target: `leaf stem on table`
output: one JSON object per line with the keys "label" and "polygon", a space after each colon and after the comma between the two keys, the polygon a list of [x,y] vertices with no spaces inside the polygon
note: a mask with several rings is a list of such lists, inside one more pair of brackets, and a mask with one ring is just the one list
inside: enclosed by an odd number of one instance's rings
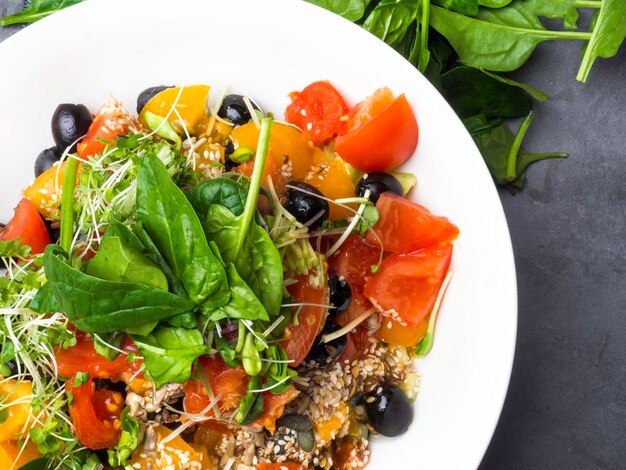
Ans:
{"label": "leaf stem on table", "polygon": [[517,173],[517,165],[518,155],[524,138],[533,119],[534,114],[531,110],[527,117],[523,121],[520,126],[514,140],[510,150],[507,162],[506,175],[506,179],[509,183],[515,181],[519,176]]}

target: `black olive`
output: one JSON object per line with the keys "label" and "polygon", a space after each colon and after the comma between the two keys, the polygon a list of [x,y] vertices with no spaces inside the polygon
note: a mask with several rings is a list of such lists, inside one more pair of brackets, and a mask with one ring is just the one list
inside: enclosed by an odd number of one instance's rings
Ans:
{"label": "black olive", "polygon": [[57,243],[57,242],[60,238],[60,225],[58,221],[53,221],[46,219],[44,219],[44,223],[47,229],[52,243]]}
{"label": "black olive", "polygon": [[[234,94],[230,94],[225,96],[217,114],[219,117],[230,120],[236,127],[247,123],[252,119],[250,112],[243,99],[243,95]],[[258,106],[251,101],[252,107],[258,110]]]}
{"label": "black olive", "polygon": [[407,430],[413,419],[413,406],[404,392],[400,389],[394,386],[386,385],[381,385],[375,392],[367,396],[365,405],[368,419],[373,428],[381,435],[389,437],[394,437],[403,434]]}
{"label": "black olive", "polygon": [[307,362],[312,360],[321,364],[327,363],[336,358],[343,352],[347,342],[347,335],[343,335],[327,343],[323,342],[322,337],[338,330],[341,328],[338,324],[328,321],[327,321],[322,331],[315,339],[313,345],[306,358]]}
{"label": "black olive", "polygon": [[37,156],[35,163],[34,168],[35,177],[37,177],[50,168],[55,163],[59,161],[62,154],[62,152],[55,146],[44,150]]}
{"label": "black olive", "polygon": [[344,279],[334,275],[330,275],[328,281],[330,296],[330,303],[334,307],[329,309],[329,316],[333,318],[347,309],[350,304],[352,296],[352,290],[350,284]]}
{"label": "black olive", "polygon": [[382,172],[374,172],[365,175],[360,179],[356,186],[356,192],[359,197],[364,197],[366,189],[370,189],[370,194],[369,199],[375,204],[383,192],[391,192],[403,197],[403,189],[400,183],[393,175]]}
{"label": "black olive", "polygon": [[71,104],[66,103],[58,105],[52,117],[51,125],[53,138],[58,148],[61,152],[74,143],[69,152],[75,152],[77,140],[81,137],[86,134],[93,120],[92,116],[87,107],[81,104]]}
{"label": "black olive", "polygon": [[144,90],[138,95],[137,100],[137,113],[140,114],[142,110],[149,100],[162,91],[169,88],[171,88],[174,86],[168,86],[162,85],[160,86],[156,86],[148,88]]}
{"label": "black olive", "polygon": [[230,171],[235,167],[239,164],[230,160],[230,156],[235,150],[234,145],[232,141],[228,140],[224,148],[224,159],[225,171]]}
{"label": "black olive", "polygon": [[289,185],[295,187],[288,189],[285,193],[285,201],[284,206],[287,211],[295,217],[298,222],[309,225],[311,227],[319,227],[328,218],[329,212],[329,205],[327,201],[322,199],[323,195],[318,189],[306,183],[300,182],[293,182]]}
{"label": "black olive", "polygon": [[17,363],[14,359],[7,361],[5,364],[9,369],[11,372],[11,376],[17,375],[19,371],[18,370]]}

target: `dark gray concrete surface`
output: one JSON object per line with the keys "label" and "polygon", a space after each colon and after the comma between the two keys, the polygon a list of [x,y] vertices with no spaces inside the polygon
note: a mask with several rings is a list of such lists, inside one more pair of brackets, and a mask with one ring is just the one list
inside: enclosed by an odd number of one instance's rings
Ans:
{"label": "dark gray concrete surface", "polygon": [[[580,46],[576,43],[553,43],[542,45],[516,77],[538,87],[553,97],[549,102],[537,106],[537,116],[528,134],[527,147],[534,151],[568,151],[570,159],[537,164],[529,170],[527,188],[514,196],[503,190],[499,193],[507,215],[515,252],[519,287],[519,325],[517,351],[509,392],[500,422],[480,470],[616,470],[626,468],[626,46],[615,59],[598,61],[586,86],[574,80],[578,68]],[[0,16],[16,11],[22,7],[22,0],[0,0]],[[19,30],[20,26],[0,29],[0,41]]]}

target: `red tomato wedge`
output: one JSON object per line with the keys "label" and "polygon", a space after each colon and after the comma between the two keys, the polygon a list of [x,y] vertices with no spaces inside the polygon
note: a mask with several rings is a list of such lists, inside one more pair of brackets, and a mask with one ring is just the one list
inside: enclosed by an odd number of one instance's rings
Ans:
{"label": "red tomato wedge", "polygon": [[346,239],[338,251],[333,254],[328,260],[329,266],[329,272],[338,276],[343,276],[353,288],[356,286],[362,288],[365,284],[367,277],[372,275],[371,267],[379,263],[380,255],[380,249],[369,245],[358,235],[352,235]]}
{"label": "red tomato wedge", "polygon": [[[296,367],[302,362],[310,350],[314,340],[320,329],[324,308],[320,306],[306,305],[300,309],[298,316],[298,325],[291,324],[285,331],[285,340],[281,341],[281,345],[284,349],[289,360],[293,360],[289,367]],[[301,275],[297,277],[297,283],[288,287],[288,291],[294,298],[296,303],[301,303],[321,305],[324,303],[325,293],[323,288],[316,288],[310,285],[308,276]]]}
{"label": "red tomato wedge", "polygon": [[[87,373],[94,378],[110,378],[123,372],[127,372],[134,373],[138,371],[142,362],[141,360],[136,360],[131,363],[127,361],[128,356],[124,354],[120,354],[116,359],[110,361],[95,351],[93,339],[87,339],[79,336],[77,344],[66,349],[59,347],[54,350],[59,376],[70,377],[79,372]],[[139,352],[129,339],[123,349],[126,351]]]}
{"label": "red tomato wedge", "polygon": [[[200,357],[199,362],[203,369],[204,373],[214,395],[215,396],[220,396],[219,405],[219,411],[224,412],[229,411],[234,409],[238,406],[242,396],[246,393],[249,378],[241,365],[235,368],[231,368],[225,364],[221,356],[217,355],[210,357]],[[184,386],[185,395],[184,402],[185,410],[190,413],[200,413],[204,411],[211,402],[206,389],[201,378],[187,382]]]}
{"label": "red tomato wedge", "polygon": [[95,390],[95,382],[91,378],[84,384],[77,387],[72,386],[73,378],[66,383],[66,392],[72,395],[72,403],[69,407],[69,413],[79,442],[86,447],[95,450],[114,447],[119,441],[121,430],[119,418],[124,406],[123,396],[118,392],[107,390]]}
{"label": "red tomato wedge", "polygon": [[115,142],[119,135],[126,135],[131,127],[139,128],[139,124],[136,119],[120,102],[110,96],[104,103],[89,128],[87,134],[77,146],[77,150],[80,157],[84,159],[103,151],[106,145],[102,140],[109,142]]}
{"label": "red tomato wedge", "polygon": [[[386,258],[382,263],[379,271],[368,279],[365,287],[364,294],[373,304],[381,309],[383,314],[399,322],[404,325],[416,327],[430,314],[448,270],[452,255],[453,248],[451,244],[436,244],[408,254],[393,254]],[[384,320],[382,328],[386,327]]]}
{"label": "red tomato wedge", "polygon": [[419,133],[417,121],[405,96],[401,95],[388,104],[389,93],[379,91],[363,103],[357,106],[356,111],[348,124],[350,130],[347,134],[337,137],[334,148],[337,153],[347,162],[356,168],[366,173],[378,171],[389,171],[404,163],[414,152],[417,146]]}
{"label": "red tomato wedge", "polygon": [[446,218],[433,215],[424,207],[395,194],[387,191],[381,195],[376,205],[380,215],[379,219],[372,230],[367,233],[366,239],[368,243],[375,244],[379,239],[383,244],[385,251],[390,251],[394,253],[409,253],[421,248],[437,243],[451,242],[459,236],[459,229]]}
{"label": "red tomato wedge", "polygon": [[20,239],[21,244],[30,246],[32,254],[39,254],[44,252],[45,248],[50,242],[49,234],[43,220],[32,202],[23,197],[15,209],[14,215],[0,234],[0,240],[7,240]]}
{"label": "red tomato wedge", "polygon": [[292,101],[285,110],[285,117],[286,121],[299,127],[310,141],[317,146],[322,145],[335,136],[344,132],[345,126],[345,116],[348,109],[343,99],[336,89],[327,81],[318,81],[312,83],[299,92],[293,92],[289,95]]}

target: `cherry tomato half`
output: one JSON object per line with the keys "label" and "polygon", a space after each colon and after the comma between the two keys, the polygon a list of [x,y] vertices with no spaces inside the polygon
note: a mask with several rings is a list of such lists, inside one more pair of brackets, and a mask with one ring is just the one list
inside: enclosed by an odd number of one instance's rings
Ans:
{"label": "cherry tomato half", "polygon": [[[346,134],[338,136],[335,143],[335,151],[346,161],[357,169],[367,173],[378,171],[390,171],[405,162],[414,152],[417,146],[419,133],[417,121],[409,104],[404,95],[400,95],[386,107],[373,103],[357,105],[363,112],[357,112],[352,119],[353,126],[358,126]],[[388,100],[387,93],[375,94],[368,100]],[[379,111],[376,115],[369,116],[370,112]]]}
{"label": "cherry tomato half", "polygon": [[299,92],[293,92],[289,95],[292,101],[285,111],[285,117],[288,122],[301,128],[304,133],[313,144],[319,146],[325,143],[333,137],[344,132],[345,126],[344,117],[348,110],[344,100],[334,87],[327,81],[317,81],[309,85]]}
{"label": "cherry tomato half", "polygon": [[408,254],[393,254],[386,258],[382,263],[378,272],[369,278],[365,286],[364,295],[375,305],[384,310],[383,314],[407,326],[418,326],[431,312],[449,267],[453,248],[451,244],[436,244]]}
{"label": "cherry tomato half", "polygon": [[49,234],[43,220],[39,214],[36,208],[30,200],[23,198],[15,209],[14,215],[0,234],[0,240],[11,240],[19,238],[22,245],[31,246],[31,254],[39,254],[44,252],[45,248],[50,242]]}
{"label": "cherry tomato half", "polygon": [[408,253],[433,244],[453,241],[459,234],[459,229],[446,218],[433,215],[424,207],[390,192],[382,193],[376,204],[380,217],[372,230],[368,231],[366,238],[367,243],[375,244],[379,239],[383,244],[385,251],[390,251],[394,253]]}

